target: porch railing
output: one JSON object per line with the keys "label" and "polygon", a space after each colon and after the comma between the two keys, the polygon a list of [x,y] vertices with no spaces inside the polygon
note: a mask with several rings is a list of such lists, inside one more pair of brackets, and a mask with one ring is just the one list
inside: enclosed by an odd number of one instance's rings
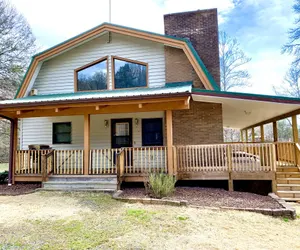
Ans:
{"label": "porch railing", "polygon": [[272,143],[258,143],[252,144],[246,143],[248,144],[227,144],[205,145],[175,146],[176,164],[178,172],[219,172],[230,171],[243,172],[266,171],[275,171],[276,167],[274,147]]}
{"label": "porch railing", "polygon": [[[53,170],[53,174],[62,174],[60,175],[74,174],[76,175],[83,174],[83,150],[54,150],[53,157],[48,157],[46,163],[47,167],[46,172],[48,173],[50,169]],[[42,156],[46,155],[53,150],[17,150],[15,160],[16,160],[15,169],[15,175],[21,175],[34,174],[38,175],[42,174]]]}
{"label": "porch railing", "polygon": [[48,153],[52,150],[17,150],[15,156],[15,175],[25,175],[29,174],[33,175],[34,174],[38,175],[42,173],[41,165],[42,159],[42,155]]}
{"label": "porch railing", "polygon": [[296,158],[297,148],[295,143],[291,142],[276,142],[275,144],[277,155],[278,166],[287,166],[285,167],[291,166],[295,166],[296,164]]}
{"label": "porch railing", "polygon": [[[262,172],[276,171],[276,166],[298,166],[300,169],[300,145],[288,142],[287,143],[280,142],[276,143],[244,143],[222,144],[198,145],[174,146],[173,151],[174,173],[193,172]],[[112,174],[120,174],[120,170],[125,175],[138,175],[151,171],[168,172],[167,161],[167,147],[161,146],[156,147],[145,147],[114,149],[96,149],[90,150],[89,174],[93,175]],[[17,150],[15,158],[15,175],[41,175],[45,173],[59,175],[82,175],[84,163],[84,150],[55,150],[43,161],[43,156],[47,156],[51,150]],[[42,168],[42,164],[46,164],[46,168]]]}
{"label": "porch railing", "polygon": [[55,150],[54,153],[54,161],[53,174],[60,175],[82,175],[83,173],[83,161],[84,157],[83,156],[84,150]]}
{"label": "porch railing", "polygon": [[97,175],[100,174],[116,174],[117,172],[117,155],[118,149],[92,149],[94,150],[90,150],[90,163],[89,174]]}
{"label": "porch railing", "polygon": [[167,147],[163,146],[155,146],[151,147],[146,147],[128,148],[124,148],[124,174],[137,174],[149,172],[153,171],[160,172],[167,172]]}

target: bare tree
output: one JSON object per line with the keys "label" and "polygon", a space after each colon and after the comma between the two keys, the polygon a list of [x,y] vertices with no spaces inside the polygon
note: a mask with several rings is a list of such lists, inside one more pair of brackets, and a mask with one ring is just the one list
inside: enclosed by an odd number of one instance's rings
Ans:
{"label": "bare tree", "polygon": [[[300,74],[299,63],[298,65],[292,64],[285,76],[284,80],[280,86],[273,85],[273,91],[274,91],[276,95],[285,96],[295,97],[300,98],[300,91],[299,78]],[[278,120],[277,126],[278,132],[278,136],[279,140],[287,141],[291,141],[292,139],[292,123],[291,119],[284,119],[279,121]]]}
{"label": "bare tree", "polygon": [[249,80],[250,76],[247,70],[242,67],[249,62],[252,58],[247,57],[244,52],[240,49],[240,45],[236,39],[231,37],[224,31],[219,31],[219,40],[220,62],[220,69],[221,89],[224,91],[228,91],[236,87],[246,86],[250,86]]}
{"label": "bare tree", "polygon": [[293,97],[299,97],[300,99],[300,85],[299,81],[300,73],[300,67],[298,66],[294,67],[292,64],[290,68],[288,71],[285,76],[284,80],[281,86],[273,86],[273,89],[276,94],[277,95],[281,95]]}
{"label": "bare tree", "polygon": [[[35,43],[35,38],[26,20],[8,1],[0,0],[0,100],[5,99],[12,98],[19,84],[29,62],[30,56],[34,53],[36,48]],[[8,160],[9,134],[9,122],[0,119],[0,163]]]}
{"label": "bare tree", "polygon": [[289,40],[287,44],[285,44],[282,48],[282,52],[285,53],[293,54],[295,56],[295,60],[293,62],[293,66],[298,67],[300,62],[300,0],[295,0],[295,4],[293,6],[293,10],[297,17],[296,16],[295,23],[295,27],[289,30],[288,32],[289,36]]}
{"label": "bare tree", "polygon": [[35,45],[35,38],[28,23],[22,14],[18,13],[16,9],[8,1],[0,0],[0,91],[0,100],[12,96],[21,80],[21,79],[28,64],[30,57],[34,52],[36,48]]}
{"label": "bare tree", "polygon": [[241,140],[240,135],[240,131],[236,129],[228,128],[224,128],[223,130],[224,142],[240,142]]}

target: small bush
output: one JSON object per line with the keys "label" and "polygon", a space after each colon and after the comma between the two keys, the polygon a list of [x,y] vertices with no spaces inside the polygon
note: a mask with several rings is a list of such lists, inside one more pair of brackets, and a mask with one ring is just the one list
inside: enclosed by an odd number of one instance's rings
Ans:
{"label": "small bush", "polygon": [[175,177],[172,176],[164,173],[150,173],[149,176],[148,185],[150,193],[153,197],[157,198],[161,198],[169,196],[175,191],[175,185],[176,181]]}
{"label": "small bush", "polygon": [[8,171],[3,171],[5,172],[0,172],[0,183],[3,183],[8,181]]}

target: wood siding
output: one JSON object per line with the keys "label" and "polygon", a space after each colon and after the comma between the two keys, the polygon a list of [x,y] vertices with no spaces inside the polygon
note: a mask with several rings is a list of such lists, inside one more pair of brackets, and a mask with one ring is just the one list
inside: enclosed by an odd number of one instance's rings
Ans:
{"label": "wood siding", "polygon": [[108,34],[103,35],[65,53],[47,61],[43,62],[42,66],[32,88],[38,89],[39,94],[44,94],[67,93],[74,92],[74,69],[82,66],[105,56],[108,56],[109,72],[108,71],[109,83],[109,89],[112,89],[111,74],[111,56],[117,56],[148,63],[149,81],[149,87],[157,87],[165,85],[165,64],[164,47],[162,44],[122,35],[112,33],[112,38],[110,43],[108,43]]}
{"label": "wood siding", "polygon": [[[20,134],[20,148],[26,150],[30,144],[47,144],[56,149],[83,149],[84,141],[83,130],[84,132],[84,116],[66,116],[64,117],[55,117],[33,118],[22,119]],[[92,149],[111,148],[111,119],[128,118],[133,118],[133,147],[142,147],[142,137],[141,118],[164,118],[164,112],[144,112],[142,113],[129,113],[115,114],[95,115],[91,115],[91,121],[90,148]],[[72,122],[72,144],[60,144],[52,145],[52,126],[53,122]],[[109,120],[109,125],[106,129],[104,125],[104,120]],[[139,118],[139,124],[135,126],[134,119]]]}

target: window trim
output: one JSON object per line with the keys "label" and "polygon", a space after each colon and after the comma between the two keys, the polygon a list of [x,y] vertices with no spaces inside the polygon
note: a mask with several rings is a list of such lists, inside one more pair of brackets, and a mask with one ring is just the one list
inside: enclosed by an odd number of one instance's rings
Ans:
{"label": "window trim", "polygon": [[[72,122],[53,122],[52,125],[52,145],[59,145],[63,144],[67,145],[72,144]],[[70,124],[71,129],[70,134],[70,142],[66,143],[67,142],[60,142],[62,143],[56,142],[54,142],[54,128],[55,124]]]}
{"label": "window trim", "polygon": [[[160,147],[164,146],[164,119],[160,117],[155,117],[157,118],[143,118],[141,123],[141,127],[142,139],[141,143],[143,147]],[[144,136],[143,125],[143,121],[145,121],[146,120],[161,120],[161,124],[162,128],[161,132],[162,134],[162,141],[161,145],[144,145]]]}
{"label": "window trim", "polygon": [[[82,66],[78,68],[74,69],[74,92],[91,92],[104,91],[109,89],[109,57],[107,56],[105,56],[98,59]],[[96,90],[84,90],[82,91],[78,90],[77,74],[79,70],[80,71],[83,70],[96,64],[102,62],[106,60],[107,61],[106,65],[107,71],[106,89]]]}
{"label": "window trim", "polygon": [[[124,89],[132,89],[147,88],[149,87],[148,70],[148,63],[143,62],[126,58],[121,57],[117,56],[111,56],[111,67],[112,77],[112,88],[113,90]],[[139,87],[127,88],[115,88],[115,59],[120,60],[127,62],[138,64],[145,66],[146,66],[146,86]]]}

